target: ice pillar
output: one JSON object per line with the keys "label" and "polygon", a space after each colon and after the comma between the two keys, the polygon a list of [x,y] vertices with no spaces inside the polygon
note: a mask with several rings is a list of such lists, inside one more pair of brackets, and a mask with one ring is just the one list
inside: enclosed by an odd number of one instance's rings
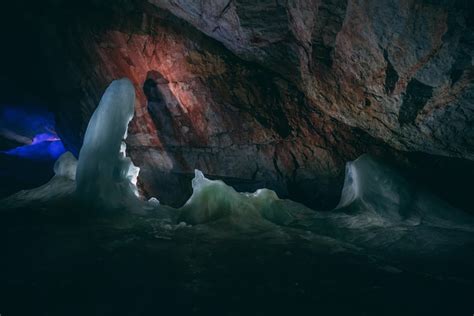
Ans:
{"label": "ice pillar", "polygon": [[133,84],[127,79],[120,79],[112,82],[106,90],[97,108],[90,119],[84,138],[83,146],[80,151],[76,175],[77,187],[76,191],[80,199],[93,206],[111,209],[132,207],[140,202],[137,196],[136,180],[139,170],[125,154],[125,140],[127,133],[128,125],[134,114],[135,92]]}

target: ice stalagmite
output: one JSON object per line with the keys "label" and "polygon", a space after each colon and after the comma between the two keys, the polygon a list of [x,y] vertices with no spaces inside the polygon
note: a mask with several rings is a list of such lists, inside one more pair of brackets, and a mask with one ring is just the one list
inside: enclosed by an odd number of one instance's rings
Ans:
{"label": "ice stalagmite", "polygon": [[346,226],[355,227],[369,225],[383,226],[406,225],[416,225],[423,224],[441,227],[458,228],[465,228],[467,223],[472,223],[472,219],[462,212],[452,207],[428,192],[421,189],[406,179],[396,170],[365,154],[347,164],[345,180],[340,202],[332,214],[336,217],[341,211],[351,215],[347,220]]}
{"label": "ice stalagmite", "polygon": [[134,114],[135,91],[131,82],[127,79],[120,79],[112,82],[106,90],[96,110],[90,119],[79,156],[76,176],[78,197],[90,205],[106,209],[114,209],[121,208],[133,209],[140,206],[140,201],[137,196],[136,180],[140,169],[134,166],[130,159],[125,156],[125,146],[124,139],[126,138],[128,125]]}
{"label": "ice stalagmite", "polygon": [[385,225],[408,220],[409,222],[418,223],[420,220],[420,210],[416,208],[417,194],[408,181],[407,181],[394,170],[383,164],[373,159],[368,155],[363,155],[354,161],[347,163],[346,170],[345,180],[340,202],[336,209],[347,209],[353,214],[364,213],[364,218],[373,224]]}

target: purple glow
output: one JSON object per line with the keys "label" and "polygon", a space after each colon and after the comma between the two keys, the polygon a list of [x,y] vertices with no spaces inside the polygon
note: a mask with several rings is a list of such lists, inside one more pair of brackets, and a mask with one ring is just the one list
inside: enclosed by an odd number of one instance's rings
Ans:
{"label": "purple glow", "polygon": [[2,152],[2,153],[23,158],[38,160],[55,160],[66,151],[60,139],[55,132],[55,125],[54,116],[49,112],[44,109],[34,107],[18,106],[0,106],[0,124],[2,128],[1,136],[17,141],[21,138],[21,142],[28,144],[20,146]]}
{"label": "purple glow", "polygon": [[9,155],[18,156],[24,158],[32,159],[37,160],[54,160],[58,158],[66,151],[61,141],[59,140],[51,141],[46,140],[28,145],[20,146],[3,152]]}
{"label": "purple glow", "polygon": [[48,133],[44,133],[34,136],[32,143],[33,144],[37,144],[44,141],[54,142],[60,140],[60,138],[58,138],[56,134]]}

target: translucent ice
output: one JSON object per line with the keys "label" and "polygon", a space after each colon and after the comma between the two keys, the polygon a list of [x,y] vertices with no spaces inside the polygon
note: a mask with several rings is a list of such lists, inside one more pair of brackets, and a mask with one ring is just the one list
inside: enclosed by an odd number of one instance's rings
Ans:
{"label": "translucent ice", "polygon": [[69,152],[67,152],[62,155],[59,158],[55,163],[54,166],[54,171],[56,176],[62,176],[67,178],[71,180],[75,180],[76,176],[77,162],[76,158]]}
{"label": "translucent ice", "polygon": [[345,179],[340,201],[336,209],[344,209],[354,215],[360,213],[364,213],[364,218],[373,224],[388,224],[405,220],[415,223],[419,223],[420,217],[419,210],[413,207],[416,196],[407,181],[385,165],[379,163],[367,155],[363,155],[356,160],[347,163]]}
{"label": "translucent ice", "polygon": [[333,214],[337,216],[340,212],[351,215],[346,224],[350,226],[376,225],[380,226],[403,225],[418,225],[422,223],[435,226],[452,227],[462,227],[466,223],[472,222],[471,218],[462,212],[449,206],[449,205],[410,182],[403,177],[394,169],[372,158],[368,155],[363,155],[354,161],[347,163],[345,179],[340,201]]}
{"label": "translucent ice", "polygon": [[209,222],[223,218],[227,218],[231,217],[243,221],[259,222],[263,219],[279,224],[287,224],[293,219],[280,202],[275,192],[265,189],[258,190],[254,193],[240,193],[236,191],[230,186],[219,180],[208,180],[201,171],[195,169],[195,177],[192,181],[193,194],[181,210],[180,220],[184,221],[191,224],[196,224]]}
{"label": "translucent ice", "polygon": [[89,122],[82,147],[80,151],[76,176],[78,196],[87,203],[100,207],[109,208],[134,208],[140,204],[136,184],[139,168],[134,166],[130,159],[125,156],[125,146],[124,139],[126,138],[128,125],[134,114],[135,90],[131,82],[127,79],[120,79],[112,82],[106,90],[98,106]]}

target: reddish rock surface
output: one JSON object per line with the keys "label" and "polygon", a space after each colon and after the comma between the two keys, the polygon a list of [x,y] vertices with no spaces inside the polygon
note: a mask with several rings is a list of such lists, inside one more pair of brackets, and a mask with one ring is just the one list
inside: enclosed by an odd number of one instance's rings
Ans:
{"label": "reddish rock surface", "polygon": [[[402,165],[420,168],[424,163],[416,152],[463,158],[462,164],[472,169],[470,160],[474,159],[472,28],[469,11],[457,4],[450,5],[435,1],[309,1],[253,1],[245,0],[207,1],[151,0],[144,2],[107,3],[83,9],[60,4],[48,14],[48,23],[42,21],[41,33],[46,44],[43,50],[51,67],[51,77],[59,94],[56,110],[60,135],[68,147],[77,152],[88,120],[102,93],[111,80],[125,76],[133,80],[137,91],[136,114],[129,129],[128,150],[135,164],[141,167],[139,182],[144,195],[157,197],[164,203],[178,205],[188,198],[193,169],[198,168],[211,177],[221,178],[238,189],[251,191],[260,187],[270,187],[280,194],[319,208],[328,208],[337,201],[346,162],[365,152],[391,160]],[[454,161],[437,157],[448,174]],[[430,165],[426,174],[439,167]]]}
{"label": "reddish rock surface", "polygon": [[230,50],[244,59],[254,61],[292,81],[320,109],[332,117],[351,126],[360,128],[372,136],[381,139],[397,149],[474,159],[474,108],[473,104],[474,78],[473,56],[474,52],[474,6],[465,1],[378,0],[366,1],[338,0],[252,1],[245,0],[205,1],[166,0],[148,0],[155,5],[168,10],[224,44]]}

